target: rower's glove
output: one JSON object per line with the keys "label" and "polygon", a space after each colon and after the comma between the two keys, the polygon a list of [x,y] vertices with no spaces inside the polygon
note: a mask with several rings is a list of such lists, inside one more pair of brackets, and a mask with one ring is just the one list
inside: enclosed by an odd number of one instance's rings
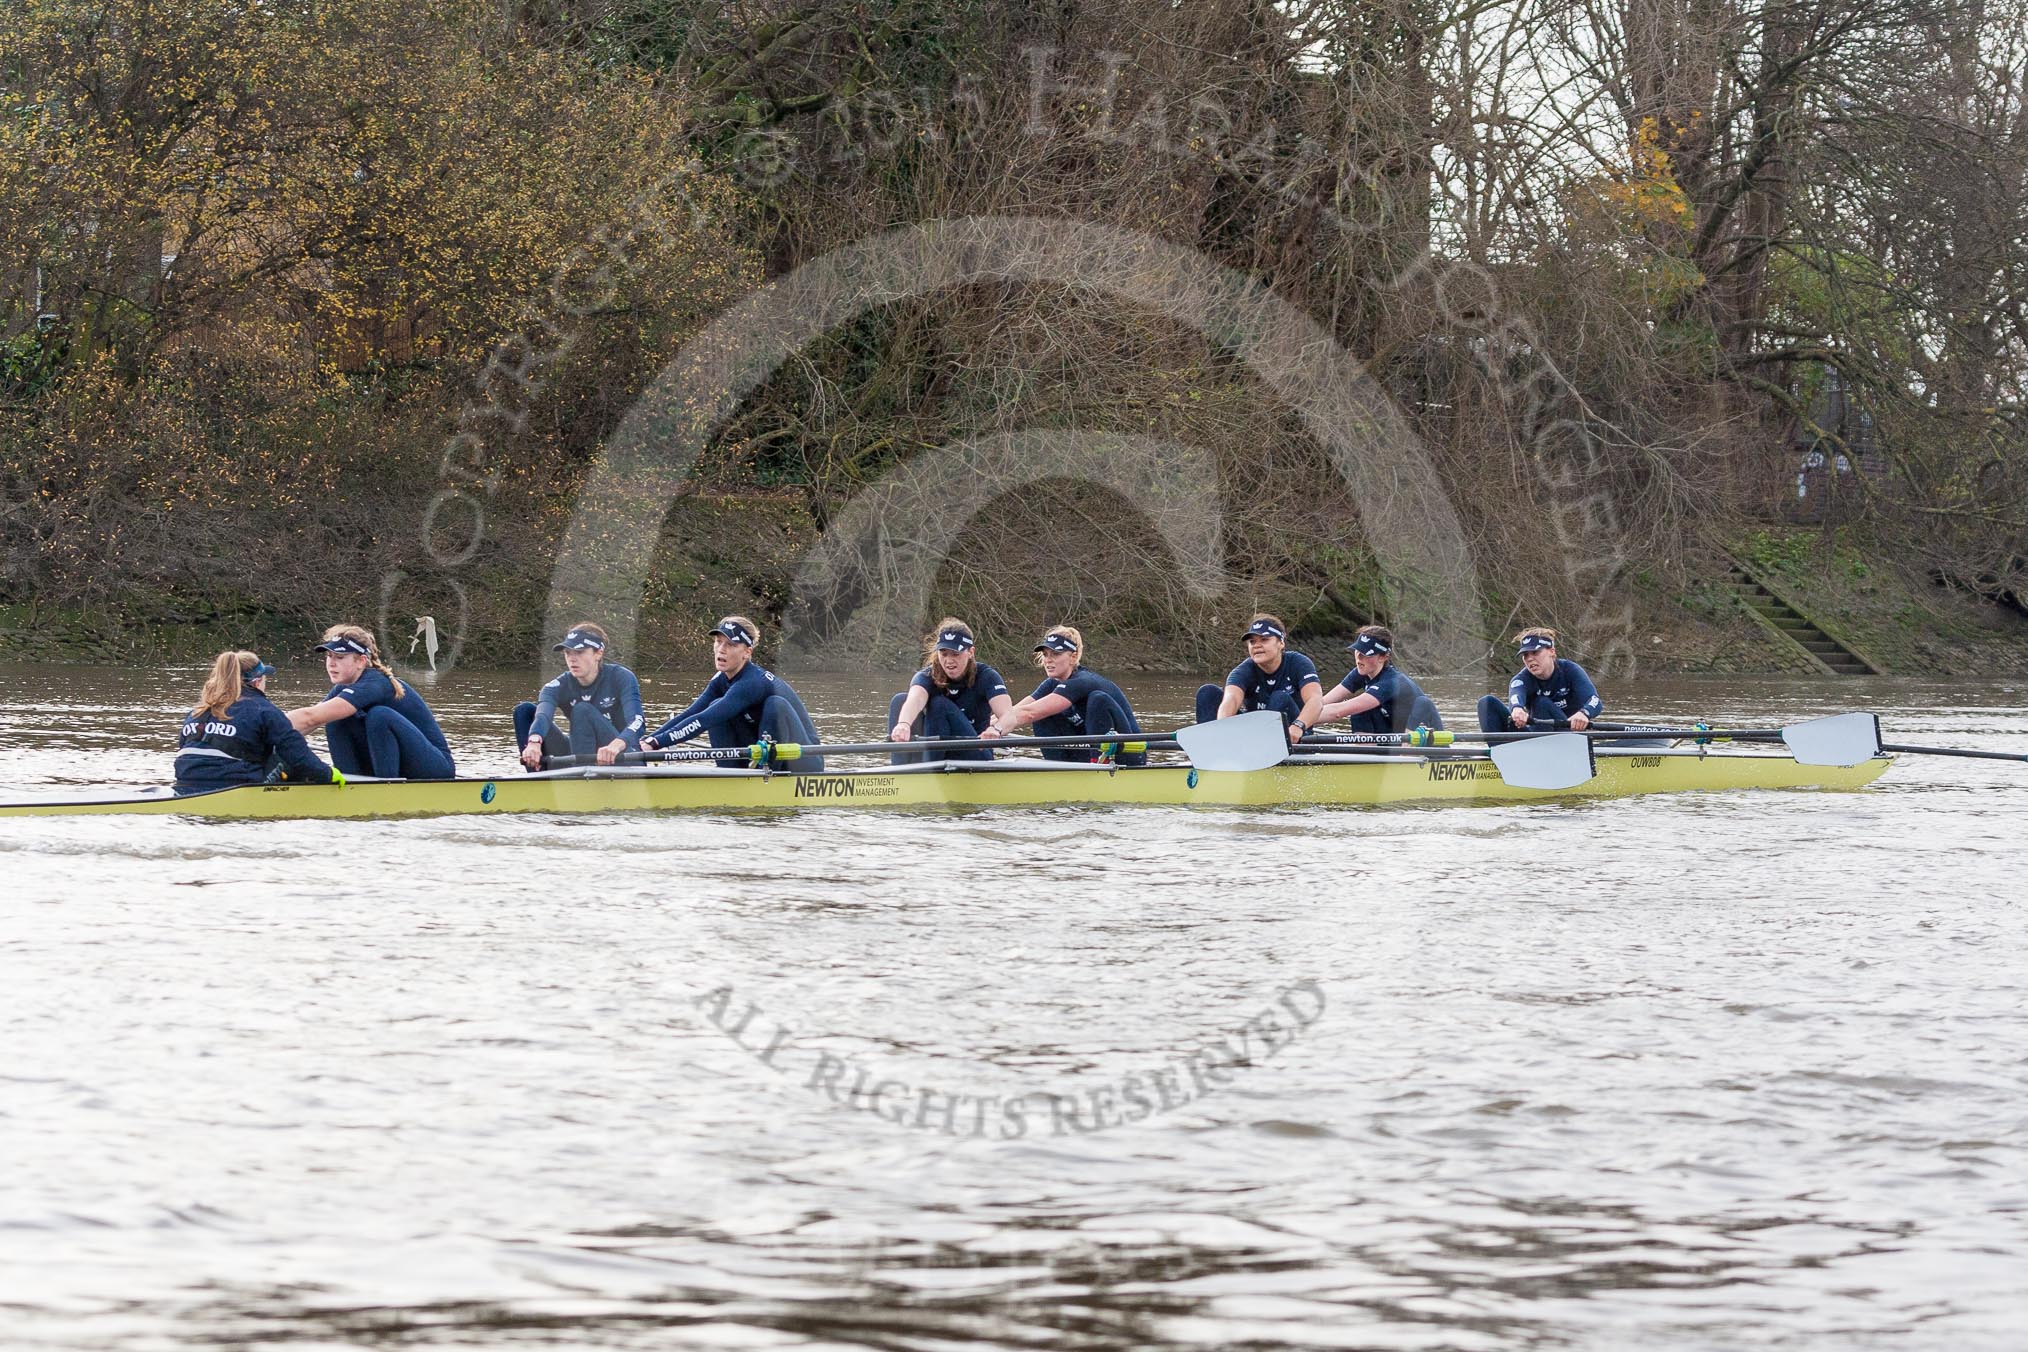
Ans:
{"label": "rower's glove", "polygon": [[332,767],[330,771],[330,783],[334,786],[344,787],[347,782],[343,774],[336,767]]}

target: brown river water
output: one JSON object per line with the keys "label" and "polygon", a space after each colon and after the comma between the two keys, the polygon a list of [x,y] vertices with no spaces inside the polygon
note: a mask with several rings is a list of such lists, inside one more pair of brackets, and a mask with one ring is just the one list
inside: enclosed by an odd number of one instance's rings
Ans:
{"label": "brown river water", "polygon": [[[2028,927],[2021,922],[2028,765],[1903,757],[1874,790],[1380,810],[1039,810],[252,823],[81,817],[0,822],[0,1161],[0,1345],[9,1348],[355,1347],[732,1348],[2019,1349],[2028,1334]],[[0,797],[161,782],[200,672],[0,667]],[[1727,680],[1624,683],[1606,692],[1616,713],[1765,725],[1858,707],[1879,711],[1893,740],[2028,752],[2024,692],[2002,685]],[[461,670],[427,691],[468,773],[511,773],[507,710],[539,677]],[[827,738],[874,737],[899,675],[797,678]],[[1189,683],[1125,679],[1152,727],[1179,720]],[[656,717],[688,698],[688,676],[669,672],[648,687]],[[322,692],[307,666],[276,677],[285,706]],[[1477,693],[1435,685],[1447,713]]]}

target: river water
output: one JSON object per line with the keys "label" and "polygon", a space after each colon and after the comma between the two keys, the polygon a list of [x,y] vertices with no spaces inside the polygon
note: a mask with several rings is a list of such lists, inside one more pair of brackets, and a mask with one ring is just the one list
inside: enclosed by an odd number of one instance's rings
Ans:
{"label": "river water", "polygon": [[[2028,948],[2020,903],[2028,766],[1904,757],[1874,791],[1390,810],[1125,810],[253,823],[87,818],[0,822],[0,1161],[0,1344],[10,1348],[316,1347],[2014,1349],[2028,1341]],[[200,673],[0,668],[0,796],[165,778],[167,738]],[[1767,723],[1858,707],[1880,710],[1894,739],[2028,752],[2028,718],[2012,688],[1736,681],[1641,683],[1608,692],[1629,713]],[[535,676],[461,671],[428,692],[468,772],[509,772],[505,710]],[[895,678],[798,680],[827,737],[874,735]],[[1127,680],[1156,725],[1187,707],[1182,682]],[[278,676],[284,705],[323,688],[307,668]],[[689,691],[675,672],[649,687],[658,712]]]}

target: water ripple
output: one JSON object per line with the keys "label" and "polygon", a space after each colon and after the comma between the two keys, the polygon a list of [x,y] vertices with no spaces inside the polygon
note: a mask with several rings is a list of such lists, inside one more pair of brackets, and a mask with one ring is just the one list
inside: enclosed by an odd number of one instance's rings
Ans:
{"label": "water ripple", "polygon": [[[369,823],[11,822],[0,836],[12,886],[0,913],[0,1143],[12,1180],[0,1211],[0,1314],[9,1347],[68,1349],[224,1344],[799,1348],[2014,1349],[2028,1311],[2027,1067],[2028,955],[2017,897],[2028,778],[2012,766],[1906,758],[1873,794],[1707,797],[1463,810],[902,814]],[[7,778],[23,788],[149,780],[167,759],[124,738],[176,708],[192,673],[98,673],[92,698],[31,707],[39,676],[0,670]],[[2028,747],[2015,697],[1879,681],[1863,687],[1905,740]],[[1824,685],[1733,682],[1645,687],[1656,716],[1785,717],[1831,711]],[[497,713],[529,680],[464,674],[434,697],[474,769],[508,770]],[[810,701],[845,736],[878,692],[864,683],[810,681]]]}

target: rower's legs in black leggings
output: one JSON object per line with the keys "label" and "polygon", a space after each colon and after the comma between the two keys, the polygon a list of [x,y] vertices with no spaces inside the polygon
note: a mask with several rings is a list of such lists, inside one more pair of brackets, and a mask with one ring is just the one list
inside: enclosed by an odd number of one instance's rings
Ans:
{"label": "rower's legs in black leggings", "polygon": [[[1195,707],[1196,721],[1202,723],[1215,721],[1224,696],[1224,685],[1204,684],[1197,691]],[[1278,691],[1269,696],[1265,708],[1281,714],[1285,728],[1300,716],[1301,704],[1290,692]]]}
{"label": "rower's legs in black leggings", "polygon": [[[908,695],[904,692],[891,698],[886,726],[891,731],[900,720],[901,709]],[[896,751],[890,754],[890,763],[896,766],[919,763],[924,759],[923,753],[917,752]],[[911,739],[920,739],[923,735],[923,726],[926,721],[925,716],[919,716],[910,726]]]}
{"label": "rower's legs in black leggings", "polygon": [[430,741],[416,724],[392,707],[381,705],[368,710],[363,716],[366,737],[375,774],[385,777],[400,777],[415,780],[443,780],[455,777],[455,766],[450,757]]}
{"label": "rower's legs in black leggings", "polygon": [[325,735],[330,763],[343,774],[350,776],[367,776],[373,774],[371,752],[365,733],[364,720],[356,715],[325,724]]}
{"label": "rower's legs in black leggings", "polygon": [[737,735],[732,728],[722,726],[708,730],[708,744],[715,749],[726,749],[736,751],[737,755],[717,759],[712,763],[719,769],[735,769],[748,768],[750,763],[748,753],[749,742]]}
{"label": "rower's legs in black leggings", "polygon": [[1220,684],[1207,683],[1200,686],[1195,696],[1195,722],[1202,723],[1214,721],[1223,698],[1224,687]]}
{"label": "rower's legs in black leggings", "polygon": [[588,703],[571,707],[569,737],[571,753],[581,764],[596,760],[598,750],[616,740],[623,740],[621,734],[608,717]]}
{"label": "rower's legs in black leggings", "polygon": [[[1087,731],[1101,736],[1117,732],[1124,738],[1142,736],[1135,728],[1134,721],[1128,711],[1108,693],[1099,690],[1087,700],[1084,711],[1085,726]],[[1116,763],[1122,766],[1144,766],[1147,762],[1146,752],[1116,754]]]}
{"label": "rower's legs in black leggings", "polygon": [[[1360,734],[1397,734],[1420,728],[1442,730],[1444,725],[1440,714],[1427,694],[1416,698],[1406,709],[1405,717],[1400,714],[1402,706],[1397,706],[1397,718],[1392,724],[1382,717],[1382,711],[1376,708],[1348,717],[1346,721],[1346,731]],[[1505,722],[1504,703],[1498,716]]]}
{"label": "rower's legs in black leggings", "polygon": [[[979,735],[960,707],[944,695],[932,693],[923,711],[911,726],[911,737],[918,739],[971,739]],[[941,750],[921,752],[897,751],[891,754],[891,763],[896,765],[945,760],[991,760],[993,752],[985,749],[946,751]],[[906,696],[906,692],[891,699],[888,720],[890,730],[899,721],[901,709]]]}
{"label": "rower's legs in black leggings", "polygon": [[1369,735],[1389,735],[1397,731],[1388,720],[1383,718],[1381,709],[1377,708],[1348,716],[1344,721],[1344,729],[1348,734]]}
{"label": "rower's legs in black leggings", "polygon": [[[1081,710],[1082,724],[1072,722],[1069,712],[1037,721],[1035,728],[1037,735],[1088,735],[1100,737],[1116,732],[1122,732],[1122,740],[1143,735],[1132,730],[1133,722],[1127,711],[1105,691],[1099,691],[1090,696]],[[1096,759],[1097,749],[1080,747],[1044,747],[1041,753],[1045,759],[1052,760],[1088,763]],[[1146,765],[1146,753],[1122,753],[1117,756],[1117,763],[1123,766]]]}
{"label": "rower's legs in black leggings", "polygon": [[449,779],[456,773],[452,762],[424,736],[420,728],[396,711],[383,705],[325,725],[327,747],[332,765],[346,775],[426,780]]}
{"label": "rower's legs in black leggings", "polygon": [[[784,686],[766,700],[761,710],[761,732],[778,743],[793,742],[806,747],[814,747],[821,741],[803,704],[793,691]],[[782,767],[797,773],[819,773],[825,768],[823,756],[806,754],[798,759],[782,763]]]}
{"label": "rower's legs in black leggings", "polygon": [[1266,708],[1281,715],[1284,731],[1301,716],[1301,703],[1291,692],[1278,691],[1268,697]]}
{"label": "rower's legs in black leggings", "polygon": [[[569,714],[569,738],[570,752],[573,756],[595,760],[599,748],[622,736],[607,717],[589,704],[572,704]],[[514,711],[515,743],[517,751],[525,749],[533,724],[536,706],[533,702],[523,701],[516,705]]]}
{"label": "rower's legs in black leggings", "polygon": [[[1501,696],[1489,695],[1480,699],[1478,711],[1481,732],[1517,731],[1508,715],[1509,705]],[[1530,729],[1551,730],[1566,720],[1562,711],[1545,699],[1538,699],[1530,712]]]}
{"label": "rower's legs in black leggings", "polygon": [[[820,740],[801,702],[790,693],[779,693],[769,696],[761,708],[759,734],[777,744],[795,743],[805,747],[816,747]],[[727,726],[710,729],[709,744],[714,748],[723,748],[738,753],[715,761],[718,768],[733,769],[749,767],[748,743]],[[807,754],[793,760],[776,762],[774,768],[800,773],[820,773],[824,766],[824,757]]]}

